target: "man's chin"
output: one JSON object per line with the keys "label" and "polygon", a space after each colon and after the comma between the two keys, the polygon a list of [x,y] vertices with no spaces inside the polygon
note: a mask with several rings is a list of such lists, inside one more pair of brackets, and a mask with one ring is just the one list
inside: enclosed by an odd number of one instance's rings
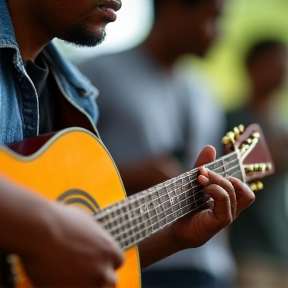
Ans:
{"label": "man's chin", "polygon": [[72,32],[67,34],[66,37],[58,38],[60,39],[65,41],[65,42],[78,47],[94,47],[100,44],[105,40],[106,34],[105,30],[104,29],[102,33],[97,33],[84,29],[76,29],[72,30]]}

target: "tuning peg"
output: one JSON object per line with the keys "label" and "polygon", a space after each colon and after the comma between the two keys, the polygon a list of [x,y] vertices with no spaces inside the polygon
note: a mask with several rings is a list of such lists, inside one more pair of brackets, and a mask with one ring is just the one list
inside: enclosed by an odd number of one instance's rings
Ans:
{"label": "tuning peg", "polygon": [[235,141],[235,136],[234,132],[230,131],[223,137],[222,142],[222,143],[226,145],[226,144],[233,143],[234,145]]}
{"label": "tuning peg", "polygon": [[257,132],[253,132],[252,135],[243,142],[239,149],[240,153],[240,154],[245,155],[243,154],[247,153],[256,146],[259,140],[260,136],[261,135]]}
{"label": "tuning peg", "polygon": [[254,139],[259,139],[260,137],[260,133],[258,132],[254,132],[253,131],[252,136]]}
{"label": "tuning peg", "polygon": [[271,163],[256,163],[258,164],[243,165],[244,169],[247,174],[254,172],[263,172],[268,171],[272,168]]}
{"label": "tuning peg", "polygon": [[250,189],[254,192],[257,192],[263,189],[264,187],[263,183],[259,181],[252,183],[249,185]]}
{"label": "tuning peg", "polygon": [[249,138],[245,140],[244,143],[245,143],[249,145],[251,145],[253,141],[251,138]]}
{"label": "tuning peg", "polygon": [[245,129],[243,125],[238,125],[240,126],[234,127],[233,131],[229,131],[224,137],[223,136],[222,143],[226,145],[227,144],[231,143],[234,144],[236,139],[243,133]]}
{"label": "tuning peg", "polygon": [[235,137],[236,140],[239,136],[240,135],[244,132],[245,128],[244,125],[240,124],[242,125],[240,125],[236,127],[235,126],[233,130]]}

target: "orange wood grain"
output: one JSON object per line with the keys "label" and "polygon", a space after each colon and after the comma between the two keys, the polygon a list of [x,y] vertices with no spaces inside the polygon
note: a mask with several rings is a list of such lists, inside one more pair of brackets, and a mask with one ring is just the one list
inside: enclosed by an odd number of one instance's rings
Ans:
{"label": "orange wood grain", "polygon": [[[67,129],[57,134],[37,153],[28,157],[22,157],[5,148],[0,148],[0,173],[15,182],[31,189],[31,193],[35,193],[54,201],[64,192],[71,189],[80,189],[89,193],[97,202],[101,209],[109,205],[124,199],[126,196],[123,185],[116,167],[108,152],[101,142],[94,136],[88,132],[80,129]],[[140,281],[140,272],[137,247],[133,247],[125,252],[126,257],[124,266],[118,270],[119,282],[118,288],[136,288],[141,286]],[[25,277],[21,277],[22,281],[17,288],[31,287],[31,285],[25,281]]]}

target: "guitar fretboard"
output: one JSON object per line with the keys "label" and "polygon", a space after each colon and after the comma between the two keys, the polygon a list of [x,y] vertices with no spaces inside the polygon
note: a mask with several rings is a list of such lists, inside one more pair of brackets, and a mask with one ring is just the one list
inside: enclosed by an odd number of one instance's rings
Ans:
{"label": "guitar fretboard", "polygon": [[[107,207],[95,215],[95,219],[100,222],[112,235],[120,244],[124,250],[129,248],[137,244],[141,241],[194,210],[205,204],[208,199],[203,192],[203,186],[200,185],[197,179],[199,174],[198,167],[179,176],[162,183],[151,188],[131,196],[113,205]],[[204,166],[218,174],[233,176],[243,181],[241,169],[237,153],[234,152]]]}

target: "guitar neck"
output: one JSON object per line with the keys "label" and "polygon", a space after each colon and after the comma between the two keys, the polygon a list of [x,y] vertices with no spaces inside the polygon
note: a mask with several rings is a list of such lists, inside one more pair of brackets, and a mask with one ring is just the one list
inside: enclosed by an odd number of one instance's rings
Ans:
{"label": "guitar neck", "polygon": [[[125,250],[137,244],[149,236],[182,217],[205,204],[207,200],[203,192],[203,186],[199,185],[197,178],[199,173],[197,167],[195,169],[141,192],[127,198],[102,210],[95,215],[95,219],[101,223],[112,235],[120,244],[121,247]],[[233,176],[243,181],[240,163],[237,152],[233,152],[205,166],[209,169],[219,174]]]}

